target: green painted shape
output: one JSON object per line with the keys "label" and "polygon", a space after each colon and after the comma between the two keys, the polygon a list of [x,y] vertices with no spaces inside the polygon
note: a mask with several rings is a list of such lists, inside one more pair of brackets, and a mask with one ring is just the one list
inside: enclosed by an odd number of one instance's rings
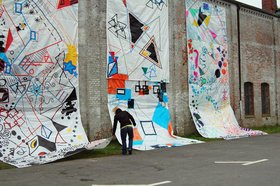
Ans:
{"label": "green painted shape", "polygon": [[147,73],[148,69],[147,67],[142,67],[142,69],[145,75]]}
{"label": "green painted shape", "polygon": [[192,9],[189,10],[193,17],[194,17],[198,14],[199,10],[197,9],[190,8]]}

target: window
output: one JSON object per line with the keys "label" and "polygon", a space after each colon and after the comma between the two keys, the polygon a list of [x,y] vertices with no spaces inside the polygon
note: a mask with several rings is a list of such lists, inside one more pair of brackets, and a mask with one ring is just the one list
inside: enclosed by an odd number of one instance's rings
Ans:
{"label": "window", "polygon": [[262,108],[262,115],[270,115],[270,97],[269,88],[269,84],[265,83],[262,83],[261,86],[261,92]]}
{"label": "window", "polygon": [[254,98],[253,83],[249,82],[245,82],[244,86],[245,96],[244,94],[245,98],[245,115],[254,115]]}

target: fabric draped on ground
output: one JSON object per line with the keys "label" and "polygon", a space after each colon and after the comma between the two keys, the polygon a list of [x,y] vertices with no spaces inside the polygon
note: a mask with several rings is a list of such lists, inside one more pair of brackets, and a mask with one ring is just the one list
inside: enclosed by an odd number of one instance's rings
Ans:
{"label": "fabric draped on ground", "polygon": [[253,130],[240,127],[236,119],[230,104],[229,73],[228,67],[230,62],[228,59],[228,40],[226,22],[226,8],[205,2],[193,0],[186,0],[187,40],[189,72],[189,96],[190,108],[195,125],[198,131],[203,137],[210,138],[218,138],[231,139],[256,135],[261,135],[266,134],[261,131]]}

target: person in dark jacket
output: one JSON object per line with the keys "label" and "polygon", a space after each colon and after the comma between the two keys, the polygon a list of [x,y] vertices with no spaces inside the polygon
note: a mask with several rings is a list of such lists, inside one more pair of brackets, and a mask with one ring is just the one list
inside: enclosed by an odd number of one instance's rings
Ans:
{"label": "person in dark jacket", "polygon": [[[114,136],[116,131],[117,125],[117,123],[120,122],[120,131],[122,143],[122,154],[125,155],[127,154],[127,150],[131,156],[132,152],[133,136],[133,126],[136,126],[135,120],[134,120],[133,116],[126,111],[122,111],[120,108],[116,108],[115,112],[113,128],[113,134]],[[129,140],[129,141],[128,150],[126,140],[128,134]]]}

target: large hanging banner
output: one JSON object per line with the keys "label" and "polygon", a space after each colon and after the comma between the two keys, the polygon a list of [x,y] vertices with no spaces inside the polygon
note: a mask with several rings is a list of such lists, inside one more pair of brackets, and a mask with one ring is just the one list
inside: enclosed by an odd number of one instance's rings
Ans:
{"label": "large hanging banner", "polygon": [[78,45],[78,0],[74,1],[66,0],[50,0],[46,1],[28,0],[15,1],[10,0],[0,1],[0,119],[0,160],[18,167],[24,167],[36,164],[40,164],[56,160],[72,154],[83,148],[89,142],[81,123],[78,95],[79,91],[78,86],[78,53],[77,49]]}
{"label": "large hanging banner", "polygon": [[107,19],[108,57],[107,77],[110,78],[117,74],[126,74],[130,80],[159,81],[163,80],[168,81],[169,79],[169,40],[168,29],[166,29],[168,25],[168,21],[167,0],[158,1],[152,0],[130,1],[132,0],[108,0],[107,9]]}
{"label": "large hanging banner", "polygon": [[209,138],[223,138],[228,139],[244,137],[254,135],[260,135],[265,133],[260,131],[256,131],[240,127],[236,119],[233,111],[230,105],[229,74],[228,67],[229,63],[228,58],[228,49],[226,23],[226,13],[225,8],[196,0],[186,0],[187,34],[188,44],[189,80],[189,96],[191,113],[197,129],[202,136]]}
{"label": "large hanging banner", "polygon": [[[137,124],[134,130],[133,148],[140,150],[148,150],[158,148],[179,146],[196,143],[200,143],[200,141],[182,138],[173,135],[172,125],[170,115],[168,108],[168,98],[166,88],[169,77],[169,61],[168,8],[168,0],[159,1],[149,0],[138,1],[132,0],[107,0],[107,51],[108,59],[107,63],[108,93],[108,106],[112,123],[114,120],[114,113],[111,111],[117,106],[123,110],[127,110],[134,118]],[[116,136],[121,144],[120,133],[120,125],[117,126]]]}
{"label": "large hanging banner", "polygon": [[[173,131],[170,114],[168,108],[168,97],[166,91],[166,85],[165,83],[134,81],[125,81],[124,84],[125,88],[117,88],[116,94],[109,94],[108,99],[109,103],[108,104],[111,120],[113,123],[114,119],[114,114],[112,111],[115,107],[119,107],[123,110],[127,110],[134,118],[137,125],[134,127],[134,131],[133,148],[140,150],[149,150],[157,148],[173,147],[197,143],[200,143],[200,141],[189,139],[183,138],[173,135]],[[116,137],[121,144],[120,130],[120,126],[119,123],[116,132]]]}

